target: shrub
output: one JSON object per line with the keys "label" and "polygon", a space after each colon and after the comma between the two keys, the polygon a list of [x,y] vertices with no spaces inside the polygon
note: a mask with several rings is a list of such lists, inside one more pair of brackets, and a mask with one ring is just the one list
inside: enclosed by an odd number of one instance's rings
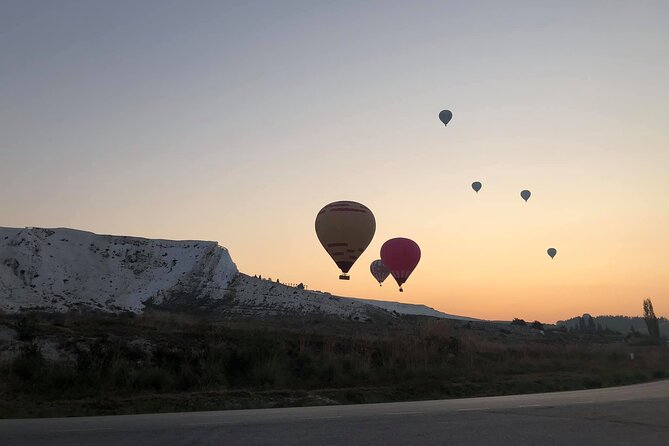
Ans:
{"label": "shrub", "polygon": [[16,329],[19,341],[32,341],[35,337],[37,330],[37,326],[35,318],[32,316],[23,316],[16,324]]}
{"label": "shrub", "polygon": [[31,381],[36,382],[44,366],[44,360],[38,346],[33,343],[22,346],[20,354],[13,362],[12,367],[13,373],[20,379],[24,381]]}
{"label": "shrub", "polygon": [[160,392],[174,389],[174,379],[171,373],[163,368],[155,367],[141,369],[137,371],[133,381],[133,387],[138,390],[152,390]]}

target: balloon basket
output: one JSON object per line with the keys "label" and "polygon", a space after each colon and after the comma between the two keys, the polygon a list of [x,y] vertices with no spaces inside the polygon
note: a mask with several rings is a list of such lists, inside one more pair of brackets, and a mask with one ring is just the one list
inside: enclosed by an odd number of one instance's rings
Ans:
{"label": "balloon basket", "polygon": [[350,276],[346,274],[343,274],[339,276],[339,279],[342,280],[350,280]]}

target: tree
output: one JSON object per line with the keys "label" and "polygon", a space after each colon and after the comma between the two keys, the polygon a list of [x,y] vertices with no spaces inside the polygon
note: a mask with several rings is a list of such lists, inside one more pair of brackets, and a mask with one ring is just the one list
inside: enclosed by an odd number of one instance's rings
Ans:
{"label": "tree", "polygon": [[542,323],[536,320],[531,324],[531,328],[544,331],[544,327]]}
{"label": "tree", "polygon": [[522,319],[516,318],[514,318],[511,323],[511,325],[523,326],[527,326],[527,322]]}
{"label": "tree", "polygon": [[597,332],[596,325],[594,319],[589,315],[587,315],[587,332],[591,334],[593,334]]}
{"label": "tree", "polygon": [[659,326],[658,320],[654,312],[652,303],[650,299],[645,299],[643,303],[644,315],[643,316],[647,326],[648,332],[651,338],[655,339],[659,339],[660,335]]}

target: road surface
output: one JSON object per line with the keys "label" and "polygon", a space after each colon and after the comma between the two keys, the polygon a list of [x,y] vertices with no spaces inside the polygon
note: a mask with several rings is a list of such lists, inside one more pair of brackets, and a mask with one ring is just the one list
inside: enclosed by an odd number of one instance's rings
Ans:
{"label": "road surface", "polygon": [[519,445],[669,445],[669,380],[616,388],[524,395],[397,403],[273,409],[48,419],[0,420],[0,446],[26,445],[124,445],[214,445],[218,446],[253,445]]}

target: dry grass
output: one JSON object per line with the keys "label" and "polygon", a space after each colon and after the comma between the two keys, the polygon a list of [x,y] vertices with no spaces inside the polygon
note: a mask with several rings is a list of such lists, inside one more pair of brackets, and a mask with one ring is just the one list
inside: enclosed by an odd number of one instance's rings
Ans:
{"label": "dry grass", "polygon": [[[630,346],[616,338],[595,337],[585,339],[559,333],[540,334],[531,330],[513,332],[491,326],[472,326],[445,320],[411,319],[388,329],[351,322],[323,321],[316,326],[300,327],[274,322],[239,321],[211,322],[189,315],[151,311],[143,315],[69,314],[61,315],[1,316],[0,323],[23,330],[22,355],[0,366],[0,416],[62,415],[244,407],[384,401],[502,394],[573,389],[622,384],[669,376],[669,349],[657,346]],[[45,339],[58,346],[72,358],[47,362],[38,348]],[[159,402],[170,400],[161,408]]]}

